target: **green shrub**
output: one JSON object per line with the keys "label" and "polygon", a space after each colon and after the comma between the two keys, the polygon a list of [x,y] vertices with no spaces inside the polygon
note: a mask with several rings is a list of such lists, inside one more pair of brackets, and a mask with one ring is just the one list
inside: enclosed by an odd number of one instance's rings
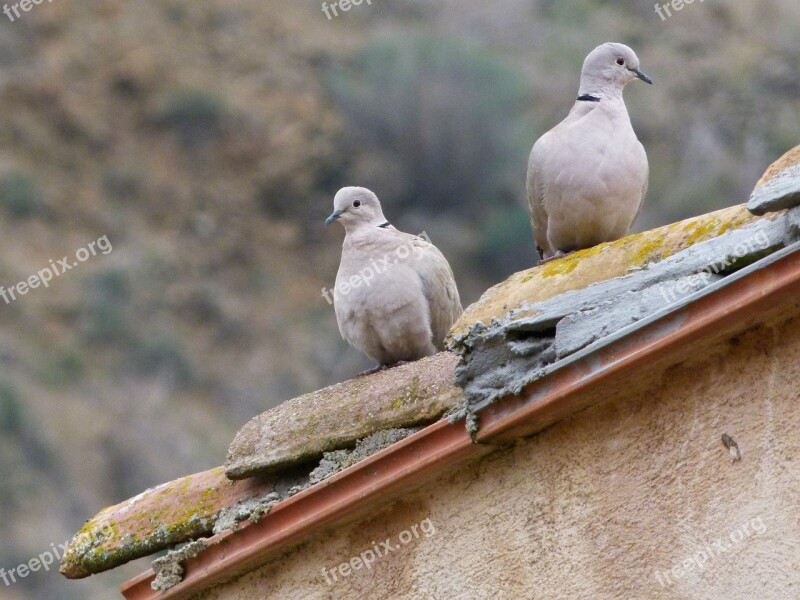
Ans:
{"label": "green shrub", "polygon": [[28,218],[34,215],[40,210],[41,202],[39,191],[35,181],[31,176],[21,172],[14,171],[3,175],[0,179],[0,205],[9,217],[19,219]]}
{"label": "green shrub", "polygon": [[124,344],[129,342],[133,333],[128,316],[129,312],[128,307],[131,292],[128,276],[124,271],[113,269],[95,275],[88,279],[86,289],[86,300],[83,304],[81,319],[81,333],[84,340],[89,343],[98,344],[119,343]]}
{"label": "green shrub", "polygon": [[151,376],[161,373],[167,373],[171,375],[178,386],[186,386],[192,382],[194,374],[194,370],[190,359],[187,355],[180,341],[162,336],[151,339],[147,338],[141,340],[134,352],[134,358],[138,369],[145,375]]}
{"label": "green shrub", "polygon": [[122,201],[133,200],[140,196],[142,191],[144,178],[141,173],[130,171],[115,170],[111,169],[104,172],[102,176],[102,186],[104,191],[107,195],[115,200]]}
{"label": "green shrub", "polygon": [[531,229],[530,220],[527,208],[511,205],[509,209],[496,214],[481,231],[475,260],[475,264],[487,274],[493,274],[519,271],[531,267],[534,263],[537,257]]}
{"label": "green shrub", "polygon": [[334,67],[328,78],[330,90],[338,108],[347,117],[353,150],[371,159],[381,156],[386,168],[370,169],[374,177],[386,179],[366,183],[385,190],[394,190],[393,207],[418,208],[424,211],[460,210],[483,214],[490,210],[496,197],[511,186],[521,189],[529,141],[532,137],[522,115],[528,99],[527,85],[521,74],[485,49],[452,39],[423,36],[376,41],[363,48],[348,67]]}
{"label": "green shrub", "polygon": [[22,404],[15,389],[6,383],[0,381],[0,431],[7,433],[13,433],[17,432],[21,429],[24,418]]}
{"label": "green shrub", "polygon": [[43,357],[43,360],[38,370],[39,379],[52,388],[61,388],[79,382],[85,371],[85,365],[82,357],[79,353],[70,351],[61,351],[53,350]]}
{"label": "green shrub", "polygon": [[167,94],[161,101],[153,117],[154,122],[161,127],[175,131],[185,146],[192,146],[218,134],[220,130],[227,111],[224,103],[219,97],[201,90],[188,88],[176,90]]}

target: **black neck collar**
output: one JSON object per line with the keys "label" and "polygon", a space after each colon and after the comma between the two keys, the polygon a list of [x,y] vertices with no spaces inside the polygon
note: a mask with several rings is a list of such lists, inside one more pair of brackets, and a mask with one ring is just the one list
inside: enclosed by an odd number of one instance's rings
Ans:
{"label": "black neck collar", "polygon": [[583,94],[579,96],[578,95],[577,101],[594,102],[600,102],[602,98],[586,93],[588,94]]}

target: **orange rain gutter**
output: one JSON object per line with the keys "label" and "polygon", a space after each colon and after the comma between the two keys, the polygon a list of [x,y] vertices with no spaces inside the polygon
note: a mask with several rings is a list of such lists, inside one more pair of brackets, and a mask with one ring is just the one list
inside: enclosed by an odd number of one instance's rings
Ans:
{"label": "orange rain gutter", "polygon": [[644,368],[655,369],[682,361],[693,347],[732,337],[754,326],[800,308],[800,245],[796,244],[739,271],[663,313],[654,315],[599,341],[555,365],[550,375],[528,385],[520,395],[502,398],[479,413],[478,445],[471,442],[462,422],[452,424],[442,420],[277,505],[259,523],[246,525],[236,532],[229,531],[209,539],[213,546],[185,563],[185,581],[165,592],[153,591],[150,586],[155,574],[149,571],[123,585],[121,591],[128,600],[185,598],[263,565],[272,556],[320,530],[432,478],[461,461],[491,452],[495,447],[537,433],[575,413],[601,401],[609,389],[619,389]]}

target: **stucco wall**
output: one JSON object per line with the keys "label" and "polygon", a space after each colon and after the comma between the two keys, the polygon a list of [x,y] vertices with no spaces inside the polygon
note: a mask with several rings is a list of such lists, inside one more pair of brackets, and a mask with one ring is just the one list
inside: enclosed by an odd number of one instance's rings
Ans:
{"label": "stucco wall", "polygon": [[[800,318],[773,327],[761,327],[659,373],[644,373],[626,397],[612,398],[531,439],[467,465],[364,518],[319,535],[283,557],[242,578],[198,596],[203,599],[399,598],[676,599],[784,600],[800,597]],[[419,535],[392,553],[335,581],[322,575],[388,538],[397,546],[400,534],[415,524]],[[720,439],[726,432],[740,445],[742,460],[734,463]]]}

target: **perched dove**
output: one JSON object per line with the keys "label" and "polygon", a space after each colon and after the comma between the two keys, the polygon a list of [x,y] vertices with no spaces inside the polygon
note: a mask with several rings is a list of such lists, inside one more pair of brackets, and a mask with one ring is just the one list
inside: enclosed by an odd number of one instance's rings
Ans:
{"label": "perched dove", "polygon": [[582,69],[579,93],[576,103],[565,120],[541,137],[534,146],[530,157],[527,178],[527,194],[533,230],[540,259],[547,260],[604,242],[616,240],[627,234],[639,211],[647,189],[649,168],[645,150],[634,133],[622,95],[625,84],[637,78],[652,85],[652,80],[640,70],[639,60],[633,50],[619,43],[606,43],[593,50],[586,58]]}
{"label": "perched dove", "polygon": [[326,226],[338,220],[343,224],[346,233],[334,291],[334,304],[338,325],[343,338],[356,348],[379,363],[371,372],[434,354],[443,348],[444,338],[462,311],[456,284],[448,262],[437,248],[422,238],[398,231],[384,217],[378,197],[368,189],[357,187],[345,187],[334,197],[334,211],[326,221]]}

